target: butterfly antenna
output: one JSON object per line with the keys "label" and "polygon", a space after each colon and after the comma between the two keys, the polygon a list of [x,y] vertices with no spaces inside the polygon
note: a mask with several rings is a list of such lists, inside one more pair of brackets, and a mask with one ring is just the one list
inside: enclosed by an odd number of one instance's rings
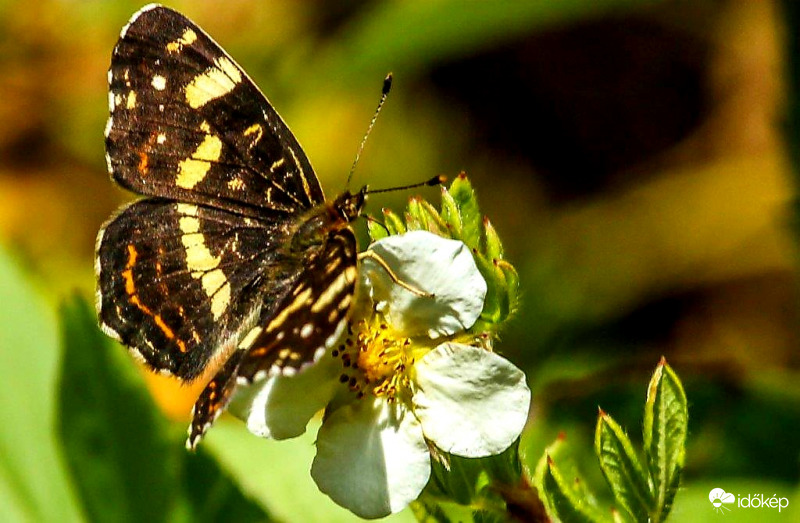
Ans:
{"label": "butterfly antenna", "polygon": [[438,175],[425,181],[408,185],[366,191],[365,194],[371,194],[404,190],[425,186],[436,186],[441,185],[447,182],[447,177],[444,175]]}
{"label": "butterfly antenna", "polygon": [[393,78],[392,73],[388,73],[383,82],[381,97],[377,107],[366,132],[361,142],[347,178],[346,188],[348,188],[356,167],[364,148],[366,142],[376,122],[378,116],[387,98],[391,88]]}

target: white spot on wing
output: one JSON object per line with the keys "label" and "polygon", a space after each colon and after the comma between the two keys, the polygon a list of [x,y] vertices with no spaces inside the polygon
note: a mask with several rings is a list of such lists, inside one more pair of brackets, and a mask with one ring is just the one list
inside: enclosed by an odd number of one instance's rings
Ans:
{"label": "white spot on wing", "polygon": [[198,74],[185,88],[185,94],[187,102],[194,109],[201,107],[210,101],[225,95],[234,89],[237,84],[242,80],[241,74],[238,69],[232,61],[223,55],[215,60],[215,65],[207,69],[202,73]]}
{"label": "white spot on wing", "polygon": [[152,79],[151,84],[155,89],[161,91],[166,88],[166,78],[160,75],[154,75]]}

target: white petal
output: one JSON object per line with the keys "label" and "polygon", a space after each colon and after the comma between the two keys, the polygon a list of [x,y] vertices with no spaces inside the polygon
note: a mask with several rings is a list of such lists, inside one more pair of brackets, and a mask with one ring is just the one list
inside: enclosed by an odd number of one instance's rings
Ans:
{"label": "white petal", "polygon": [[387,263],[399,280],[434,296],[419,296],[393,283],[387,271],[369,257],[363,260],[363,273],[371,287],[371,295],[379,310],[383,311],[394,328],[410,336],[425,334],[433,338],[450,335],[468,328],[474,324],[483,308],[487,287],[470,251],[463,242],[442,238],[426,231],[414,231],[401,235],[390,236],[373,244],[370,249]]}
{"label": "white petal", "polygon": [[409,411],[390,406],[384,401],[377,399],[373,401],[359,401],[338,409],[324,421],[317,438],[317,453],[310,473],[320,489],[337,503],[364,518],[378,518],[400,511],[417,498],[430,477],[430,463],[429,452],[419,423]]}
{"label": "white petal", "polygon": [[422,425],[425,435],[443,450],[463,457],[479,457],[498,454],[510,446],[520,434],[528,417],[530,401],[530,392],[523,372],[505,359],[494,353],[481,348],[454,343],[443,343],[416,362],[416,388],[413,397],[414,410]]}
{"label": "white petal", "polygon": [[268,377],[249,386],[238,386],[228,411],[246,422],[249,431],[259,436],[283,440],[304,434],[308,422],[314,414],[323,409],[339,387],[338,378],[341,371],[341,361],[327,352],[320,361],[294,376],[280,376]]}

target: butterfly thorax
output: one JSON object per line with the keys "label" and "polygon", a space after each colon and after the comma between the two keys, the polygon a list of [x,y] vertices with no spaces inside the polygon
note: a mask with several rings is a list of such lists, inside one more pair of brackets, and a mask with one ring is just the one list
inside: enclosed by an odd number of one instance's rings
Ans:
{"label": "butterfly thorax", "polygon": [[306,251],[311,247],[321,246],[326,240],[328,234],[346,227],[361,214],[366,198],[366,186],[358,192],[353,194],[346,190],[332,202],[327,202],[312,209],[300,220],[297,228],[292,235],[291,250],[295,252],[301,252]]}

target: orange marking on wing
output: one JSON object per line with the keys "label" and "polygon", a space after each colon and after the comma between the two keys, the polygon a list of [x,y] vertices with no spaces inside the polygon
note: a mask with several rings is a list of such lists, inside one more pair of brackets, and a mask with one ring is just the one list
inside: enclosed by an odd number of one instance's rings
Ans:
{"label": "orange marking on wing", "polygon": [[138,171],[142,174],[147,174],[148,164],[149,159],[147,153],[140,151],[138,154],[140,161],[137,167]]}
{"label": "orange marking on wing", "polygon": [[174,331],[165,323],[159,314],[154,314],[151,309],[142,303],[136,293],[135,283],[134,283],[132,271],[137,259],[138,253],[133,245],[129,243],[128,248],[129,257],[126,268],[122,273],[125,283],[126,292],[130,297],[130,302],[145,314],[149,316],[153,317],[154,321],[168,339],[174,340],[182,354],[188,351],[184,342],[180,339],[176,339]]}

